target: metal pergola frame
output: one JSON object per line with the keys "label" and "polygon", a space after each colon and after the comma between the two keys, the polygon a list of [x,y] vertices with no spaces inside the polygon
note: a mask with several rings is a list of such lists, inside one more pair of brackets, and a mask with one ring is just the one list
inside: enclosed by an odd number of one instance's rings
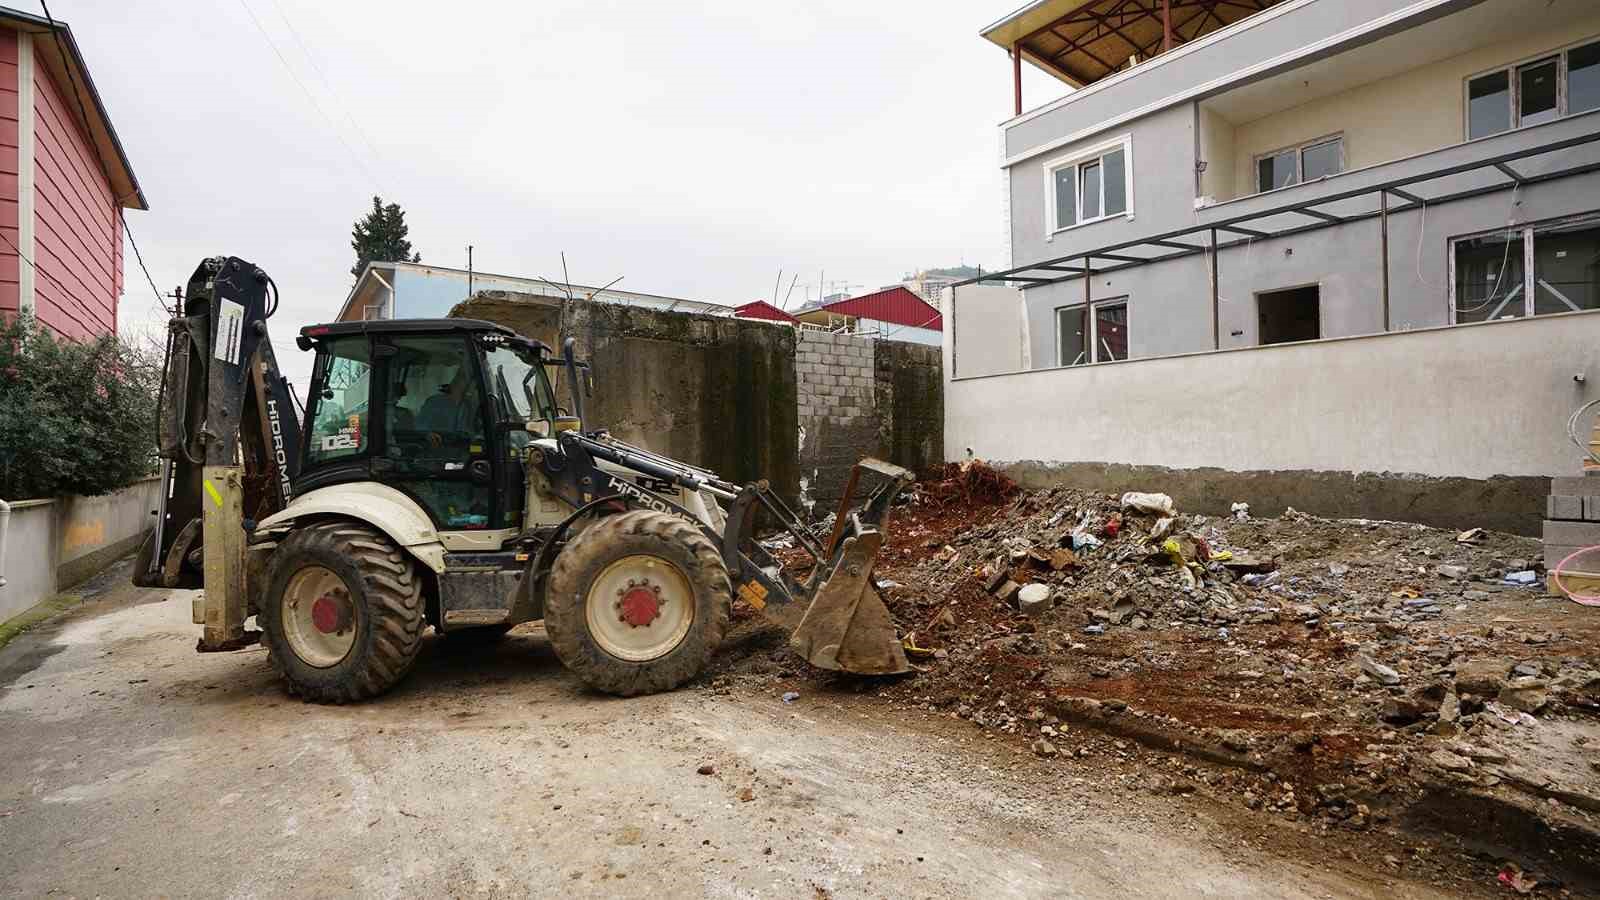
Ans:
{"label": "metal pergola frame", "polygon": [[[956,287],[975,284],[1000,284],[1038,287],[1082,279],[1087,311],[1092,277],[1198,255],[1209,257],[1213,348],[1220,349],[1220,253],[1252,242],[1283,238],[1377,218],[1380,222],[1379,253],[1382,269],[1383,330],[1391,331],[1388,227],[1390,215],[1598,171],[1600,163],[1589,163],[1529,176],[1514,169],[1512,162],[1600,141],[1600,127],[1584,134],[1358,188],[1336,192],[1311,200],[1285,204],[1254,212],[1078,252],[961,281],[952,286],[952,329]],[[1418,184],[1492,168],[1507,181],[1428,197],[1417,189]],[[1374,194],[1379,196],[1378,210],[1338,214],[1317,208]],[[1264,231],[1261,221],[1285,215],[1298,215],[1313,220],[1303,225]],[[1219,232],[1238,236],[1219,242]],[[1132,255],[1123,251],[1152,252],[1151,256]],[[1096,260],[1106,260],[1112,264],[1096,268]],[[1391,208],[1391,196],[1402,202]]]}

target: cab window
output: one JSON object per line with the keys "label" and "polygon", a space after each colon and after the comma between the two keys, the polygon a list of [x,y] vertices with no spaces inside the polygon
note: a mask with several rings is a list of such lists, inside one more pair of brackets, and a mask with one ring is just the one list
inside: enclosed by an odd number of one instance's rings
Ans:
{"label": "cab window", "polygon": [[524,424],[531,421],[552,421],[556,414],[552,392],[543,367],[531,353],[501,343],[489,347],[485,353],[490,389],[498,413],[505,422]]}
{"label": "cab window", "polygon": [[311,393],[310,422],[307,457],[308,464],[317,464],[360,455],[367,449],[369,440],[371,373],[372,369],[369,343],[364,335],[329,340],[324,346],[324,355]]}

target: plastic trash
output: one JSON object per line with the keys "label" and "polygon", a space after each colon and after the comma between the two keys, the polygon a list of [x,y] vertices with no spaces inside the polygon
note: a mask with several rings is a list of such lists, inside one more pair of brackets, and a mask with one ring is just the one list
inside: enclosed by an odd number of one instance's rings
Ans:
{"label": "plastic trash", "polygon": [[1522,571],[1507,573],[1504,578],[1504,584],[1527,586],[1537,583],[1538,579],[1537,573],[1532,570],[1524,570]]}
{"label": "plastic trash", "polygon": [[1176,511],[1172,499],[1169,495],[1160,493],[1126,492],[1121,499],[1121,506],[1125,509],[1131,509],[1137,512],[1156,514],[1162,516],[1176,516]]}
{"label": "plastic trash", "polygon": [[1250,519],[1250,505],[1246,502],[1234,502],[1229,509],[1236,520],[1242,521]]}
{"label": "plastic trash", "polygon": [[785,703],[791,703],[799,699],[800,695],[798,692],[790,691],[783,694],[781,699]]}
{"label": "plastic trash", "polygon": [[1247,574],[1242,579],[1245,584],[1256,587],[1269,587],[1278,583],[1281,577],[1281,571],[1274,571],[1263,574],[1259,573]]}

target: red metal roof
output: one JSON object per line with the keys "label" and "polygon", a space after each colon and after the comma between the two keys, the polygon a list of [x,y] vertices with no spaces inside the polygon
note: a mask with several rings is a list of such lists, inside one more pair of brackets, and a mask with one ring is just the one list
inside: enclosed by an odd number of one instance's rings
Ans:
{"label": "red metal roof", "polygon": [[735,317],[783,322],[793,324],[799,322],[795,317],[765,301],[757,300],[734,308]]}
{"label": "red metal roof", "polygon": [[819,308],[827,312],[859,318],[866,318],[908,327],[923,328],[942,332],[942,316],[937,309],[903,286],[897,286],[872,293],[827,304]]}

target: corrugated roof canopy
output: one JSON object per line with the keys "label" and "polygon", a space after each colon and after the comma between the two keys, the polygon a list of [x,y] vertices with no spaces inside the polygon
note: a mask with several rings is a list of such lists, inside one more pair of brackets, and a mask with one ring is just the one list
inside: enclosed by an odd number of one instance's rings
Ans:
{"label": "corrugated roof canopy", "polygon": [[1133,58],[1144,60],[1269,8],[1284,0],[1038,0],[983,30],[983,37],[1008,50],[1020,44],[1024,59],[1075,87],[1085,86],[1127,67]]}

